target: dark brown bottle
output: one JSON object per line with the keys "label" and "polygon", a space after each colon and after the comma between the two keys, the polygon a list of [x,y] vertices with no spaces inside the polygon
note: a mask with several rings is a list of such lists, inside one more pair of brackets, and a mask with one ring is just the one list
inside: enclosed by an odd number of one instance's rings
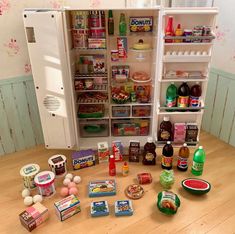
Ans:
{"label": "dark brown bottle", "polygon": [[155,165],[156,163],[156,155],[157,157],[156,152],[156,146],[153,141],[153,138],[152,137],[148,137],[147,142],[144,146],[144,150],[143,159],[142,163],[145,165]]}
{"label": "dark brown bottle", "polygon": [[165,116],[164,117],[162,123],[161,121],[158,137],[158,141],[171,141],[172,139],[172,123],[169,121],[169,117]]}
{"label": "dark brown bottle", "polygon": [[173,148],[170,141],[167,141],[167,145],[166,143],[164,147],[163,146],[162,155],[162,168],[165,169],[169,170],[172,169],[173,156],[174,152]]}

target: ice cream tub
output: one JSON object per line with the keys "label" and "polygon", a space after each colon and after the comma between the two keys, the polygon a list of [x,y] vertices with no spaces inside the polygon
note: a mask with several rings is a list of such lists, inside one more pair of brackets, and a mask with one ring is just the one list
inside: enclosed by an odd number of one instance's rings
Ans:
{"label": "ice cream tub", "polygon": [[24,166],[20,169],[20,175],[23,177],[24,187],[30,189],[35,189],[36,187],[36,183],[35,185],[34,179],[35,175],[39,173],[40,169],[39,165],[35,164],[28,164]]}
{"label": "ice cream tub", "polygon": [[59,155],[54,155],[48,159],[48,163],[51,170],[55,175],[56,177],[63,176],[67,173],[67,160],[65,156],[63,155],[57,154]]}
{"label": "ice cream tub", "polygon": [[53,172],[49,171],[42,171],[35,176],[34,180],[37,187],[38,187],[39,193],[40,194],[45,197],[48,197],[54,195],[56,191],[55,188],[54,182],[55,178],[55,174]]}

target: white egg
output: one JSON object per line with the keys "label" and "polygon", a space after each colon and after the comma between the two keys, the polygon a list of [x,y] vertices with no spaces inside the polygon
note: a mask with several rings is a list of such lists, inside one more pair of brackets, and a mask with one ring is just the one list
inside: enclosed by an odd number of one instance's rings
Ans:
{"label": "white egg", "polygon": [[33,200],[32,196],[26,196],[24,199],[24,204],[27,206],[29,206],[33,204]]}
{"label": "white egg", "polygon": [[65,178],[63,182],[63,185],[68,186],[68,184],[72,181],[68,178]]}
{"label": "white egg", "polygon": [[81,182],[81,177],[79,176],[75,176],[73,179],[73,181],[77,184]]}
{"label": "white egg", "polygon": [[65,178],[69,178],[71,181],[73,177],[74,176],[70,173],[66,174]]}
{"label": "white egg", "polygon": [[35,195],[33,198],[33,202],[35,203],[40,202],[42,202],[43,199],[41,195]]}
{"label": "white egg", "polygon": [[25,197],[30,196],[30,190],[28,189],[24,189],[22,192],[22,197],[25,198]]}

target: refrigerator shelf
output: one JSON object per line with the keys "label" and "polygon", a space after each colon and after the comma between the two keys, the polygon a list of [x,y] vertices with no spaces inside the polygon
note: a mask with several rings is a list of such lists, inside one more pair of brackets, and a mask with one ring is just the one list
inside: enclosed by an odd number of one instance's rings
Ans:
{"label": "refrigerator shelf", "polygon": [[181,7],[176,7],[174,8],[165,8],[164,13],[167,15],[174,15],[179,14],[183,15],[186,14],[196,14],[200,15],[203,14],[210,15],[214,15],[218,14],[218,8],[214,7]]}
{"label": "refrigerator shelf", "polygon": [[108,88],[107,90],[108,85],[104,84],[100,84],[102,85],[95,85],[94,84],[93,89],[76,90],[77,93],[92,92],[108,92]]}
{"label": "refrigerator shelf", "polygon": [[188,107],[184,108],[180,107],[168,107],[160,106],[159,109],[162,110],[173,110],[177,111],[181,110],[188,111],[192,111],[193,113],[193,110],[200,110],[206,108],[204,106],[198,107]]}
{"label": "refrigerator shelf", "polygon": [[163,61],[166,63],[175,63],[180,62],[189,63],[196,62],[200,63],[205,62],[210,62],[211,58],[211,56],[209,55],[200,55],[196,56],[186,55],[165,55]]}
{"label": "refrigerator shelf", "polygon": [[196,78],[197,77],[193,78],[173,78],[171,79],[163,78],[160,80],[158,81],[163,82],[207,82],[208,80],[208,79],[204,77],[205,78],[200,77]]}
{"label": "refrigerator shelf", "polygon": [[89,79],[102,78],[106,78],[107,80],[108,76],[107,72],[103,73],[99,73],[87,74],[81,74],[77,72],[76,71],[74,78],[77,79]]}
{"label": "refrigerator shelf", "polygon": [[98,100],[94,98],[94,99],[79,98],[77,100],[77,104],[107,104],[108,103],[108,99],[106,100]]}
{"label": "refrigerator shelf", "polygon": [[143,105],[141,106],[146,105],[152,105],[152,103],[151,102],[147,103],[130,103],[130,102],[123,104],[117,104],[112,102],[110,105],[113,106],[136,106]]}
{"label": "refrigerator shelf", "polygon": [[182,112],[178,111],[175,111],[171,112],[164,110],[162,110],[158,111],[158,114],[161,115],[167,115],[165,116],[170,115],[196,115],[194,116],[198,115],[202,115],[203,113],[203,109],[201,109],[198,111],[193,112],[195,111],[180,111]]}
{"label": "refrigerator shelf", "polygon": [[[214,34],[213,34],[209,36],[164,36],[164,39],[171,39],[173,40],[178,39],[182,39],[182,40],[186,39],[189,40],[187,39],[199,40],[197,39],[206,40],[212,40],[216,38]],[[183,43],[165,43],[165,45],[182,45],[180,44],[189,45],[200,45],[204,44],[208,45],[209,44],[213,44],[210,42],[201,42],[195,43],[197,42],[192,43],[194,42],[185,43],[181,42]]]}
{"label": "refrigerator shelf", "polygon": [[214,44],[211,42],[193,42],[187,43],[181,42],[183,43],[164,43],[165,46],[211,46]]}

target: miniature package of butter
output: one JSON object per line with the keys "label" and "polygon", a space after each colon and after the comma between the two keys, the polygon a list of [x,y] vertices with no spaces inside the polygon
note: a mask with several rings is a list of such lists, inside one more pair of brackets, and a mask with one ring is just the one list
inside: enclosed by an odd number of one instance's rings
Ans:
{"label": "miniature package of butter", "polygon": [[59,201],[54,203],[55,211],[56,209],[56,214],[59,218],[62,222],[63,221],[76,214],[81,211],[80,204],[80,202],[76,196],[72,194],[72,195],[69,196]]}

